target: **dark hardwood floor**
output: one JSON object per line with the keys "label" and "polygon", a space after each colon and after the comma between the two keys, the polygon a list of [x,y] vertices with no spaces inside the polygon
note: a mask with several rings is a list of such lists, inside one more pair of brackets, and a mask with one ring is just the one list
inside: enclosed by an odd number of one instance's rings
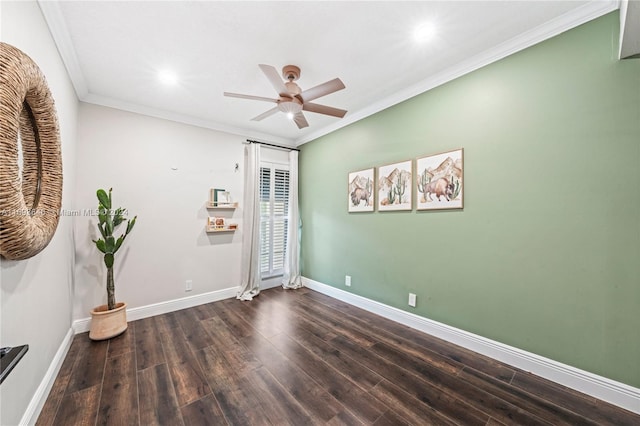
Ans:
{"label": "dark hardwood floor", "polygon": [[297,425],[326,424],[420,425],[435,424],[487,425],[538,424],[567,425],[640,425],[640,416],[372,314],[308,289],[289,291],[273,289],[264,291],[251,303],[231,299],[132,322],[124,334],[109,341],[91,342],[86,333],[76,336],[38,420],[37,425]]}

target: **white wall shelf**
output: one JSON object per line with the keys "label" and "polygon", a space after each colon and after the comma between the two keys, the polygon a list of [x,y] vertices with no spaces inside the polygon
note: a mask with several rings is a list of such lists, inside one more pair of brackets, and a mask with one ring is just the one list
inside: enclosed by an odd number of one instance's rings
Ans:
{"label": "white wall shelf", "polygon": [[237,230],[237,226],[236,228],[231,228],[227,226],[228,227],[206,227],[206,233],[223,233],[234,232]]}
{"label": "white wall shelf", "polygon": [[238,203],[232,203],[216,204],[209,202],[207,202],[206,207],[208,209],[234,209],[238,207]]}

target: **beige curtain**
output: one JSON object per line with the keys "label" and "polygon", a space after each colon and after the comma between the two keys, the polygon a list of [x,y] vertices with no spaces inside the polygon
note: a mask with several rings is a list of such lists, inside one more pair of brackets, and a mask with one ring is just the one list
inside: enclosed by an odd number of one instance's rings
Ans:
{"label": "beige curtain", "polygon": [[290,151],[289,156],[289,194],[287,244],[285,254],[284,271],[282,285],[284,289],[296,289],[303,286],[300,273],[300,249],[301,223],[299,215],[298,190],[298,151]]}
{"label": "beige curtain", "polygon": [[243,229],[241,267],[241,281],[237,298],[241,300],[250,300],[260,292],[261,275],[260,270],[260,214],[259,193],[260,159],[260,145],[256,143],[251,143],[245,147],[244,168],[245,172],[243,216]]}

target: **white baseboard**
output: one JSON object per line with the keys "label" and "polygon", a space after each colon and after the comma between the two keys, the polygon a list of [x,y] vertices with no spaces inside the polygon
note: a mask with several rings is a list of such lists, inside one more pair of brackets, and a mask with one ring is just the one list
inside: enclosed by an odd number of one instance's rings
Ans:
{"label": "white baseboard", "polygon": [[[149,317],[192,307],[221,300],[235,297],[238,291],[238,287],[229,288],[177,299],[149,305],[127,309],[127,321],[133,321]],[[75,334],[86,332],[90,330],[90,318],[85,318],[73,321],[72,327]]]}
{"label": "white baseboard", "polygon": [[495,359],[520,369],[550,380],[639,414],[640,414],[640,389],[525,351],[448,325],[422,317],[310,279],[303,277],[303,282],[306,287],[397,322]]}
{"label": "white baseboard", "polygon": [[260,288],[262,290],[266,290],[268,289],[277,287],[282,286],[282,276],[276,276],[276,277],[264,279],[261,281]]}
{"label": "white baseboard", "polygon": [[20,425],[34,425],[38,418],[59,372],[72,342],[74,334],[72,329],[69,329],[58,349],[51,363],[40,384],[36,390],[21,419]]}

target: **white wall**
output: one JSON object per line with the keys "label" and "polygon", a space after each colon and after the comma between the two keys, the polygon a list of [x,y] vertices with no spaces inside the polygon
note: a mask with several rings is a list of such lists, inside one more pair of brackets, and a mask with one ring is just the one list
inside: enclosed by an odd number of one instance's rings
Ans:
{"label": "white wall", "polygon": [[[121,206],[129,209],[129,216],[138,215],[135,228],[115,257],[116,300],[127,302],[130,309],[238,286],[240,277],[244,152],[243,137],[80,102],[78,138],[81,142],[78,151],[77,209],[96,209],[96,189],[112,187],[115,207]],[[97,237],[97,217],[81,216],[76,221],[76,279],[74,291],[74,319],[88,318],[91,308],[106,303],[104,263],[91,240]],[[227,189],[241,206],[234,211],[208,211],[205,207],[211,187]],[[236,233],[205,234],[206,215],[215,216],[216,212],[240,224]],[[193,290],[185,293],[185,280],[193,280]]]}
{"label": "white wall", "polygon": [[[9,2],[1,1],[0,6],[1,40],[14,45],[29,54],[43,70],[56,103],[61,129],[64,176],[62,211],[80,214],[62,216],[55,237],[43,252],[29,260],[16,262],[0,259],[0,346],[30,344],[27,355],[0,387],[0,425],[11,425],[35,419],[29,416],[38,412],[42,387],[50,379],[46,375],[74,320],[88,318],[91,308],[106,302],[104,265],[91,240],[97,236],[96,217],[82,214],[97,207],[96,189],[114,187],[114,204],[128,208],[131,216],[138,215],[136,227],[116,256],[116,297],[134,308],[235,287],[239,285],[242,232],[244,153],[243,137],[79,102],[36,1]],[[241,206],[234,211],[208,211],[205,206],[211,187],[227,189]],[[207,215],[223,215],[240,225],[237,233],[209,234],[204,233]],[[263,148],[263,159],[286,161],[286,152]],[[193,290],[185,293],[185,282],[193,280]]]}
{"label": "white wall", "polygon": [[[29,343],[29,351],[0,387],[0,425],[14,425],[20,422],[38,387],[42,383],[48,368],[71,326],[71,299],[70,290],[73,279],[73,217],[61,217],[56,233],[48,247],[36,256],[24,261],[14,261],[0,260],[0,322],[0,346],[15,346]],[[55,101],[60,124],[62,147],[64,180],[62,208],[68,210],[74,209],[75,162],[77,111],[78,104],[76,96],[37,3],[29,1],[0,3],[0,37],[2,41],[14,45],[30,56],[43,71]]]}

